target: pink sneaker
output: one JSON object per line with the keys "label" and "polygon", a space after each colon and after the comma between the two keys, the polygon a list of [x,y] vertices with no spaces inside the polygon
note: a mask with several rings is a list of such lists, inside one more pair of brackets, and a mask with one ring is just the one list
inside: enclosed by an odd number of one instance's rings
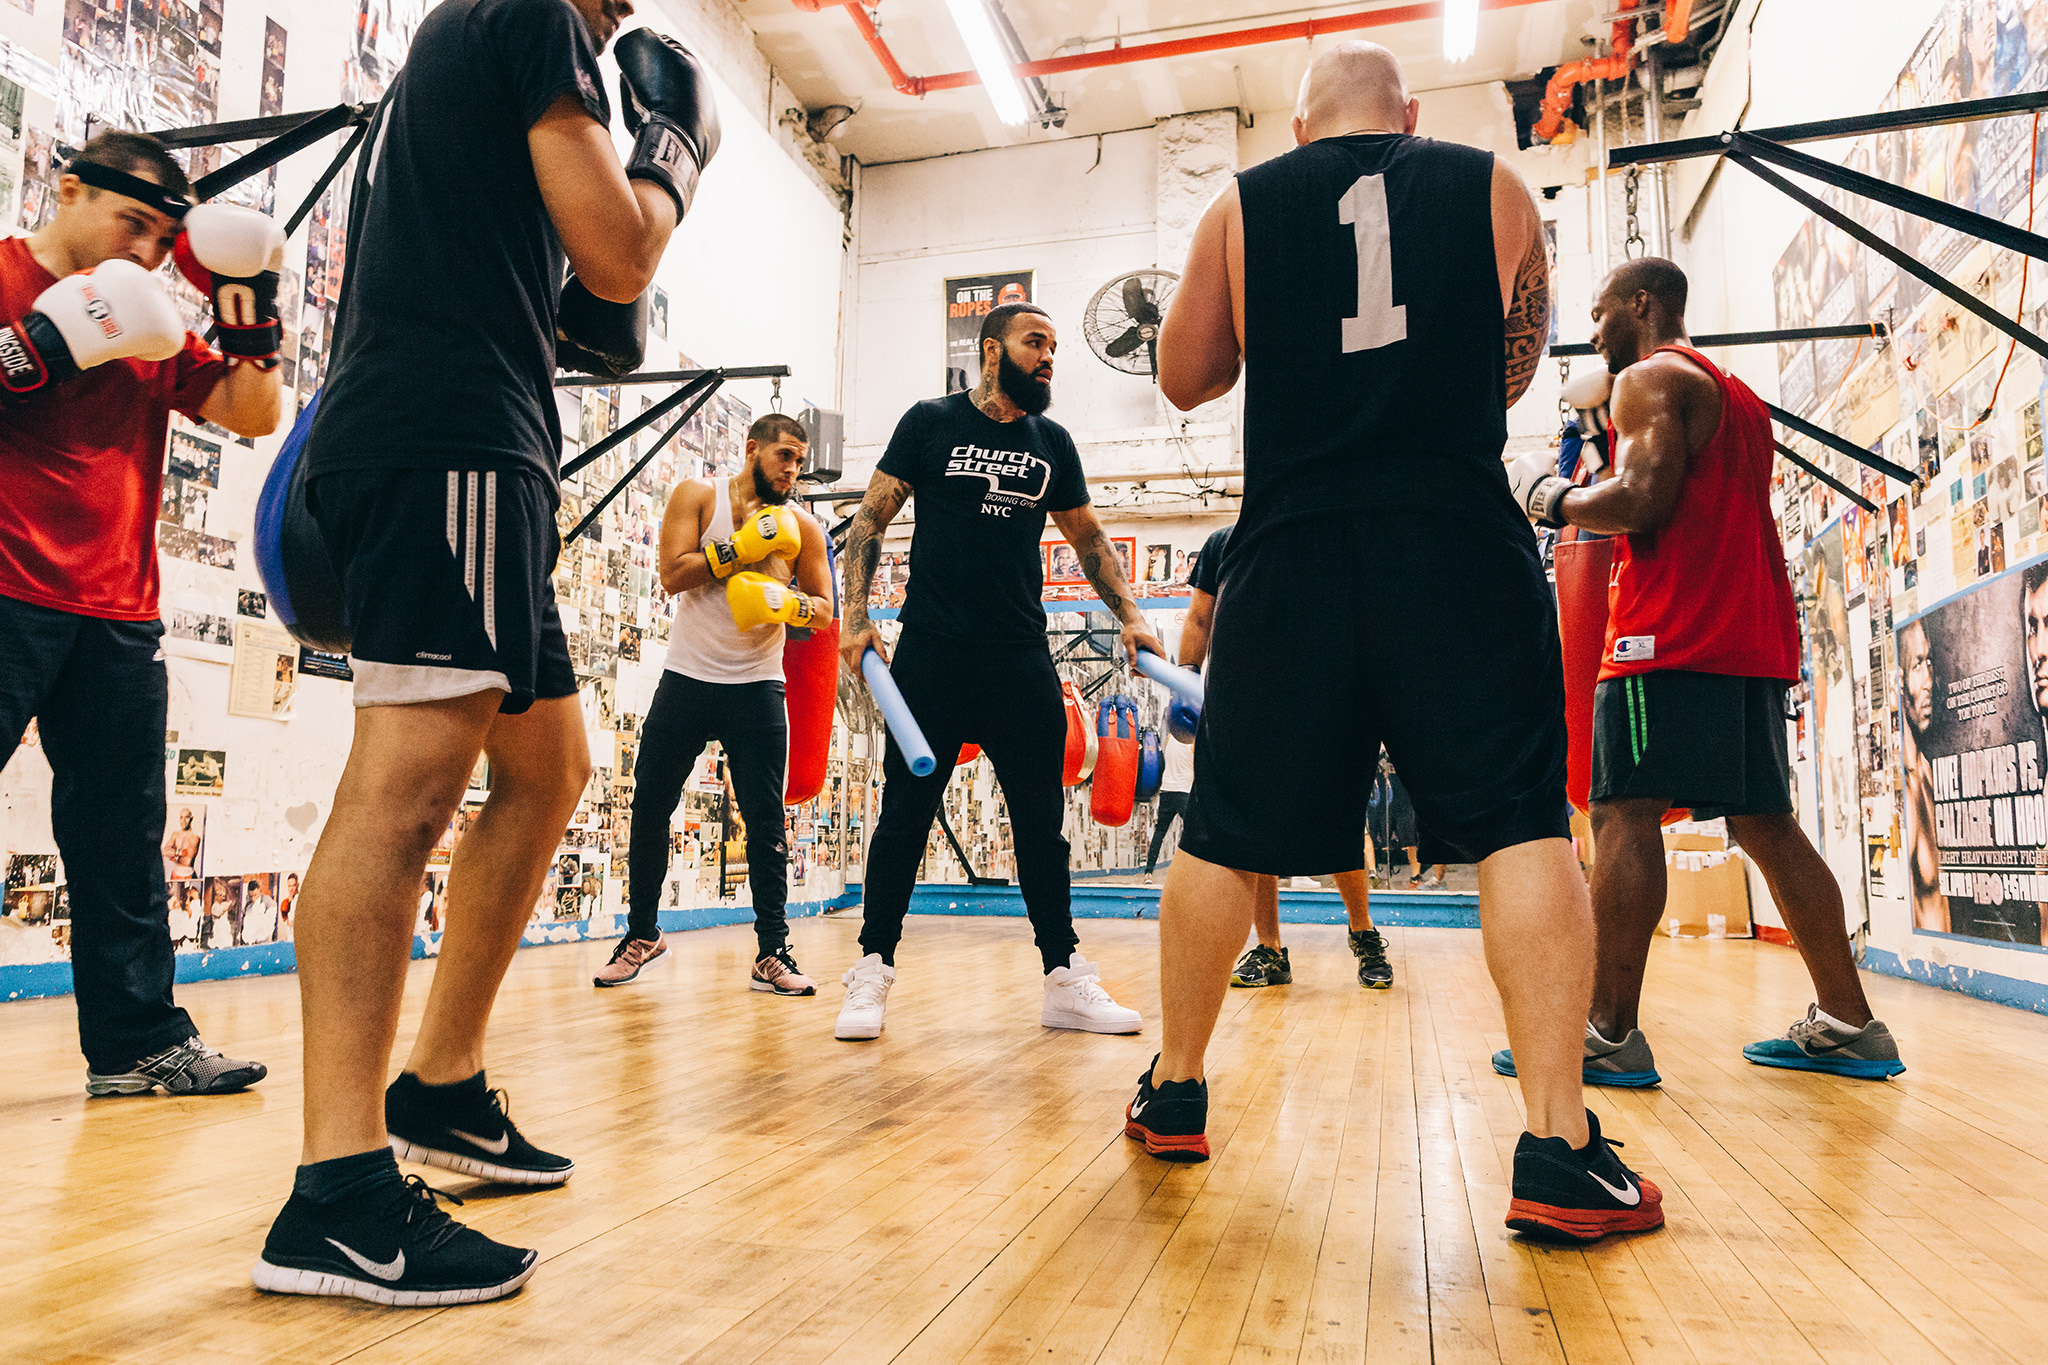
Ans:
{"label": "pink sneaker", "polygon": [[750,989],[785,996],[810,996],[816,993],[816,982],[801,974],[786,944],[773,954],[760,958],[753,967],[750,980]]}
{"label": "pink sneaker", "polygon": [[665,937],[658,932],[657,938],[652,942],[629,937],[622,940],[609,961],[593,978],[594,985],[601,987],[612,987],[626,984],[634,980],[643,968],[667,952]]}

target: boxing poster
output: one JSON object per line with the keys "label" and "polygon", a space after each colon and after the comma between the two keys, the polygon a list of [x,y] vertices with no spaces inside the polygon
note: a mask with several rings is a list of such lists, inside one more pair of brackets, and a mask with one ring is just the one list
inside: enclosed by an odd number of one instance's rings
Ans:
{"label": "boxing poster", "polygon": [[2044,813],[2044,724],[2048,724],[2048,559],[2037,559],[1979,585],[1904,622],[1897,632],[1897,656],[1903,688],[1903,748],[1907,859],[1915,931],[2043,947],[2044,845],[2048,845],[2048,813]]}
{"label": "boxing poster", "polygon": [[945,393],[967,390],[977,382],[981,371],[978,340],[983,317],[996,306],[1013,303],[1027,303],[1033,300],[1035,271],[1024,271],[950,278],[945,281],[946,319],[946,360]]}

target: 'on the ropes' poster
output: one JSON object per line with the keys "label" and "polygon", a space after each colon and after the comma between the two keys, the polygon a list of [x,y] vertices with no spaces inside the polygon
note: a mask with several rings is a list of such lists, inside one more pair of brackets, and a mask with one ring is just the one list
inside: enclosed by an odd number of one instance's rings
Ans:
{"label": "'on the ropes' poster", "polygon": [[1898,631],[1898,657],[1902,678],[1906,837],[1915,929],[2032,946],[2043,945],[2043,848],[2048,839],[2043,793],[2048,745],[2048,558],[1994,577],[1904,623]]}
{"label": "'on the ropes' poster", "polygon": [[978,340],[983,317],[995,306],[1032,301],[1035,272],[1030,270],[946,279],[945,284],[946,316],[946,394],[969,389],[977,382],[981,371]]}

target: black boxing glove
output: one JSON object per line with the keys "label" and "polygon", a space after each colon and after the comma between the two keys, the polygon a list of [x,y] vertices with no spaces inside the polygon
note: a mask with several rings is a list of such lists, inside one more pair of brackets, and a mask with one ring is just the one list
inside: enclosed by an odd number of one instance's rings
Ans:
{"label": "black boxing glove", "polygon": [[686,214],[701,173],[719,147],[720,129],[715,100],[706,72],[697,58],[673,38],[642,28],[627,32],[615,42],[614,52],[620,66],[623,113],[628,130],[637,137],[625,169],[628,177],[654,181],[676,201],[678,221]]}
{"label": "black boxing glove", "polygon": [[558,368],[618,380],[639,368],[643,359],[650,303],[645,293],[631,303],[617,303],[594,296],[572,273],[561,290],[556,327],[556,356]]}

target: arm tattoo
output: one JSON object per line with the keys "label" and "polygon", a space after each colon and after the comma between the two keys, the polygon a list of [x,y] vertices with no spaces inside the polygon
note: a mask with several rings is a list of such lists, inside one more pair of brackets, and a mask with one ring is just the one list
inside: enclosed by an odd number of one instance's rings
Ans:
{"label": "arm tattoo", "polygon": [[1513,301],[1506,318],[1506,403],[1511,407],[1528,391],[1549,339],[1551,302],[1546,248],[1539,223],[1515,276]]}
{"label": "arm tattoo", "polygon": [[1084,574],[1103,602],[1121,622],[1127,623],[1139,616],[1137,603],[1128,590],[1121,565],[1103,528],[1098,524],[1088,530],[1081,545],[1077,547]]}
{"label": "arm tattoo", "polygon": [[849,532],[844,558],[842,590],[844,617],[850,622],[865,622],[871,582],[879,562],[882,535],[912,491],[907,483],[878,472],[871,482]]}

